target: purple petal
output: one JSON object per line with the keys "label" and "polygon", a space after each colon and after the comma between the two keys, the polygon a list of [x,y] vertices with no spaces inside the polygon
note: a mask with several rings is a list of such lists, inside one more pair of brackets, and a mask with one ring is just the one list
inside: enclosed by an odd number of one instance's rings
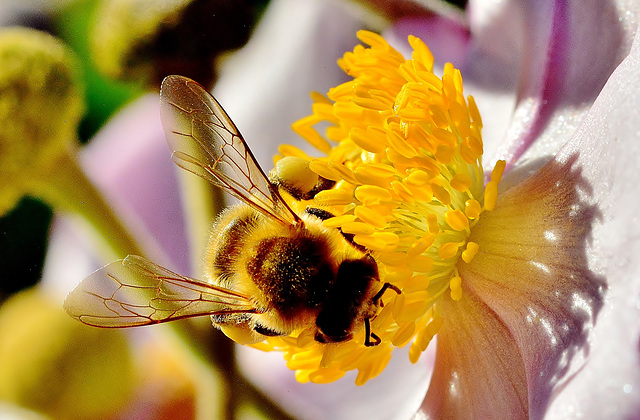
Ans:
{"label": "purple petal", "polygon": [[[179,272],[189,274],[189,246],[186,239],[175,166],[171,161],[159,117],[159,102],[157,94],[150,94],[130,104],[110,120],[95,137],[80,153],[80,162],[87,175],[104,195],[132,234],[146,251],[150,258]],[[58,216],[53,226],[42,281],[63,297],[84,277],[105,263],[91,238],[91,233],[84,224],[80,224],[71,216]]]}
{"label": "purple petal", "polygon": [[526,156],[539,155],[542,148],[550,155],[558,150],[570,137],[613,70],[627,54],[636,26],[630,24],[625,10],[617,9],[617,3],[597,0],[580,1],[556,0],[536,3],[525,2],[521,11],[524,27],[523,64],[518,96],[518,104],[514,112],[516,116],[507,134],[507,141],[498,155],[513,164],[536,142],[536,148]]}
{"label": "purple petal", "polygon": [[237,125],[260,163],[266,168],[273,167],[272,158],[281,144],[292,144],[314,153],[297,134],[291,130],[291,123],[309,114],[311,106],[310,92],[315,91],[325,93],[332,87],[346,80],[346,75],[336,64],[336,60],[358,43],[355,33],[364,24],[349,13],[347,8],[339,4],[318,1],[278,0],[272,1],[248,44],[230,57],[221,70],[221,74],[213,93]]}
{"label": "purple petal", "polygon": [[187,274],[191,272],[189,265],[189,249],[184,231],[179,189],[174,173],[177,169],[171,161],[159,115],[159,101],[157,92],[146,96],[129,105],[108,122],[83,151],[81,158],[82,165],[89,177],[103,193],[147,250],[148,256],[159,263]]}

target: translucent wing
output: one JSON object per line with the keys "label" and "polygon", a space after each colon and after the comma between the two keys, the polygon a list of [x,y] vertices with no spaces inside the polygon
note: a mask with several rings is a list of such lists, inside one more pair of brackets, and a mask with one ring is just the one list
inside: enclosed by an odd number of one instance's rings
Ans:
{"label": "translucent wing", "polygon": [[64,307],[68,314],[85,324],[100,327],[127,327],[154,324],[184,318],[205,315],[220,315],[232,313],[258,313],[248,297],[236,292],[176,274],[141,257],[130,255],[124,259],[113,262],[95,272],[85,279],[69,294],[64,303]]}
{"label": "translucent wing", "polygon": [[300,219],[285,202],[262,170],[236,127],[222,107],[205,89],[193,80],[181,76],[171,75],[164,79],[161,89],[161,116],[168,142],[173,152],[172,159],[181,167],[221,187],[239,199],[267,215],[287,224],[300,224]]}

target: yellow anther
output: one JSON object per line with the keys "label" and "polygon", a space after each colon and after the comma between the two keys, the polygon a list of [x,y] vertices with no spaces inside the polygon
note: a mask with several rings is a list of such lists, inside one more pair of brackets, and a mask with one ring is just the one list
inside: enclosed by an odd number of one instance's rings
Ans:
{"label": "yellow anther", "polygon": [[473,259],[477,253],[479,249],[479,245],[477,243],[473,242],[468,242],[465,251],[462,252],[461,257],[466,263],[470,263]]}
{"label": "yellow anther", "polygon": [[430,50],[426,44],[421,40],[414,36],[410,35],[408,39],[410,44],[413,49],[412,57],[417,63],[421,64],[423,70],[425,70],[431,74],[433,67],[434,58]]}
{"label": "yellow anther", "polygon": [[436,237],[435,235],[427,234],[413,244],[407,253],[408,257],[412,258],[419,255],[424,253],[427,249],[431,247]]}
{"label": "yellow anther", "polygon": [[348,234],[371,235],[376,231],[374,227],[366,223],[354,221],[349,222],[345,222],[342,226],[342,231]]}
{"label": "yellow anther", "polygon": [[330,218],[323,221],[323,226],[327,228],[338,228],[342,226],[344,224],[349,222],[353,222],[356,218],[356,216],[347,214],[348,215],[343,215],[335,217]]}
{"label": "yellow anther", "polygon": [[295,122],[291,126],[292,130],[302,137],[314,147],[322,152],[327,153],[331,150],[331,146],[329,142],[320,135],[312,126],[320,121],[315,115],[311,115]]}
{"label": "yellow anther", "polygon": [[354,211],[355,215],[364,222],[369,224],[375,227],[380,229],[385,227],[387,219],[386,217],[369,207],[361,206],[357,206]]}
{"label": "yellow anther", "polygon": [[455,151],[453,148],[446,145],[439,145],[436,150],[435,157],[438,162],[442,164],[448,164],[453,158]]}
{"label": "yellow anther", "polygon": [[380,129],[369,127],[365,130],[358,127],[353,127],[349,133],[349,138],[357,145],[368,152],[375,153],[383,153],[387,146],[386,134]]}
{"label": "yellow anther", "polygon": [[460,244],[456,242],[449,242],[441,245],[438,250],[438,254],[441,259],[445,260],[451,258],[452,258],[457,254]]}
{"label": "yellow anther", "polygon": [[442,204],[446,206],[450,204],[451,199],[450,195],[448,191],[442,187],[436,184],[432,184],[431,187],[432,190],[434,195]]}
{"label": "yellow anther", "polygon": [[356,188],[355,193],[356,198],[363,203],[377,203],[383,201],[390,201],[392,197],[391,193],[386,189],[377,186],[371,185],[363,185]]}
{"label": "yellow anther", "polygon": [[406,158],[410,158],[414,157],[418,155],[418,151],[412,146],[400,135],[396,131],[391,131],[387,133],[387,140],[390,146],[401,155]]}
{"label": "yellow anther", "polygon": [[336,181],[341,179],[340,177],[340,173],[334,169],[329,166],[328,162],[322,161],[318,159],[315,159],[309,162],[309,167],[312,171],[321,176],[327,179]]}
{"label": "yellow anther", "polygon": [[472,184],[472,180],[471,180],[470,176],[464,173],[459,173],[454,176],[450,183],[451,187],[462,192],[467,190]]}
{"label": "yellow anther", "polygon": [[484,199],[484,206],[485,210],[490,211],[494,209],[497,199],[498,182],[492,181],[488,182],[485,188]]}
{"label": "yellow anther", "polygon": [[345,190],[337,189],[332,190],[324,190],[319,192],[314,198],[319,204],[328,206],[343,205],[352,203],[353,199],[353,195]]}
{"label": "yellow anther", "polygon": [[389,251],[389,248],[393,248],[397,243],[399,239],[397,235],[387,232],[375,232],[374,234],[368,235],[354,235],[354,242],[363,246],[373,251]]}
{"label": "yellow anther", "polygon": [[504,160],[500,160],[498,161],[497,161],[495,166],[491,174],[491,181],[495,181],[497,185],[501,180],[502,176],[502,175],[505,169],[506,163]]}
{"label": "yellow anther", "polygon": [[428,230],[430,234],[434,235],[438,233],[440,229],[439,228],[438,220],[436,215],[432,214],[427,215]]}
{"label": "yellow anther", "polygon": [[477,107],[475,100],[473,96],[469,95],[467,99],[468,103],[468,108],[471,119],[478,127],[482,129],[483,125],[480,113]]}
{"label": "yellow anther", "polygon": [[465,215],[470,219],[477,219],[480,215],[482,208],[480,204],[477,200],[473,199],[470,199],[465,202]]}
{"label": "yellow anther", "polygon": [[421,186],[427,184],[433,177],[427,172],[419,169],[415,169],[408,175],[406,179],[406,183],[411,184],[417,186]]}
{"label": "yellow anther", "polygon": [[445,213],[445,220],[453,230],[457,231],[461,231],[465,230],[469,228],[469,220],[464,213],[460,210],[456,209],[457,210],[452,210]]}
{"label": "yellow anther", "polygon": [[430,271],[433,267],[433,262],[432,258],[425,256],[421,255],[417,255],[409,259],[408,263],[408,267],[412,270],[416,272],[426,273]]}
{"label": "yellow anther", "polygon": [[356,179],[352,170],[341,163],[331,161],[327,163],[331,171],[339,173],[339,178],[348,182],[357,186],[358,182]]}

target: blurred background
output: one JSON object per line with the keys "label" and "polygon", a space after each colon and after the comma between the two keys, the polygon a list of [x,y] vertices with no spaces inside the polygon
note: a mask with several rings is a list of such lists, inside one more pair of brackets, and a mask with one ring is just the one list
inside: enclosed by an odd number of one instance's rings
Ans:
{"label": "blurred background", "polygon": [[[24,370],[4,371],[0,362],[0,416],[3,398],[12,404],[15,418],[39,418],[36,413],[19,411],[20,405],[55,418],[197,418],[200,411],[194,408],[193,386],[193,370],[208,369],[208,360],[218,359],[212,365],[231,363],[232,351],[212,353],[207,350],[218,337],[201,337],[200,344],[206,342],[191,360],[183,343],[177,343],[173,334],[137,337],[133,346],[130,336],[92,334],[84,330],[77,330],[50,314],[61,312],[56,305],[31,293],[42,277],[45,256],[53,250],[49,240],[54,212],[48,201],[25,195],[0,217],[0,306],[0,357],[32,342],[32,335],[11,342],[15,330],[31,330],[34,337],[50,334],[53,329],[71,341],[78,333],[83,343],[79,350],[64,346],[57,350],[51,347],[24,361],[33,370],[45,365],[53,372],[33,374],[32,383],[9,383],[13,377],[24,377]],[[83,114],[76,131],[80,150],[90,143],[113,116],[146,95],[157,95],[161,79],[168,74],[181,74],[192,78],[209,88],[215,88],[221,66],[250,40],[272,2],[265,0],[175,0],[160,2],[153,0],[100,1],[96,0],[3,0],[0,4],[0,29],[16,26],[33,28],[54,36],[75,54],[82,91]],[[394,0],[349,1],[326,0],[344,9],[355,29],[365,28],[380,32],[393,22],[405,16],[437,13],[461,20],[466,1]],[[144,410],[145,404],[131,405],[121,414],[122,405],[99,401],[95,393],[109,394],[109,400],[122,399],[138,385],[141,377],[148,383],[156,379],[159,387],[173,396],[170,400],[175,402],[152,414]],[[74,399],[66,402],[63,397],[25,398],[24,394],[51,390],[66,384],[87,385],[87,379],[81,376],[71,378],[62,373],[69,369],[59,359],[82,360],[81,367],[96,366],[96,360],[103,360],[97,370],[94,393],[78,390]],[[248,385],[242,390],[257,409],[248,418],[290,418],[288,413],[281,411],[257,390]],[[147,366],[161,360],[166,369],[153,375],[130,372],[146,368],[133,367],[132,360],[159,342],[176,344],[169,350],[147,359]],[[103,412],[90,405],[72,415],[68,410],[80,399],[97,400],[96,404],[108,408]],[[151,388],[137,401],[158,401],[164,393],[149,397],[155,391]],[[219,418],[237,417],[237,407],[222,409]],[[209,393],[218,393],[215,369],[211,373]],[[136,377],[130,381],[109,382],[109,375],[121,378]],[[352,42],[340,54],[358,44],[353,30]],[[174,266],[194,268],[188,264],[174,261]],[[266,149],[275,154],[275,144],[269,144]],[[42,346],[50,346],[57,341],[42,341]],[[122,351],[124,347],[134,347],[130,354]],[[310,111],[308,106],[300,111],[304,116]],[[25,169],[24,177],[33,176],[29,169]],[[257,80],[256,84],[269,84],[268,80]],[[335,67],[335,60],[326,63],[327,67]],[[211,329],[206,319],[202,329]],[[45,375],[51,383],[42,382]],[[5,151],[0,146],[0,159]]]}

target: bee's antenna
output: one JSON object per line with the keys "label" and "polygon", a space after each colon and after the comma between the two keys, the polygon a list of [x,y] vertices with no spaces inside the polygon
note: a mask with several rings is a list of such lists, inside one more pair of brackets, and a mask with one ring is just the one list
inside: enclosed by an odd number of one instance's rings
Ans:
{"label": "bee's antenna", "polygon": [[380,290],[373,298],[372,300],[374,304],[377,304],[378,302],[381,298],[386,290],[390,289],[394,291],[398,294],[401,294],[401,290],[396,286],[388,282],[386,282]]}

